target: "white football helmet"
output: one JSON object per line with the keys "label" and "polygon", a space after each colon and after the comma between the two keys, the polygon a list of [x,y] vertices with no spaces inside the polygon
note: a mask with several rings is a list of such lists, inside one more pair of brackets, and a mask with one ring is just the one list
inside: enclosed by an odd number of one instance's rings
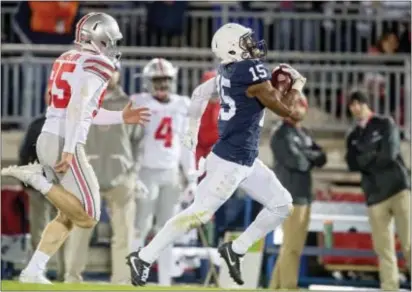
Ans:
{"label": "white football helmet", "polygon": [[143,90],[149,92],[156,98],[162,100],[167,99],[170,93],[175,93],[177,89],[177,78],[178,68],[174,67],[171,62],[165,59],[161,58],[155,58],[150,61],[143,69],[142,76],[142,82]]}
{"label": "white football helmet", "polygon": [[266,57],[267,49],[266,44],[264,40],[256,41],[253,37],[253,32],[251,29],[236,23],[228,23],[219,28],[215,33],[212,40],[211,49],[218,59],[224,64],[241,61],[247,59],[258,59]]}
{"label": "white football helmet", "polygon": [[87,14],[80,19],[76,25],[75,38],[74,43],[83,49],[103,54],[112,60],[115,61],[120,60],[121,54],[118,48],[120,41],[123,37],[117,22],[113,17],[105,13],[96,13],[92,12]]}

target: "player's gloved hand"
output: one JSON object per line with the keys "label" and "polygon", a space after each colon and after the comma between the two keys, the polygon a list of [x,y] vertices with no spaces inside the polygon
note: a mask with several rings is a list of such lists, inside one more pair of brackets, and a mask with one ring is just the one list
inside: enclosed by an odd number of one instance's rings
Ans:
{"label": "player's gloved hand", "polygon": [[283,63],[279,65],[282,67],[282,71],[283,71],[289,74],[293,80],[292,89],[295,89],[301,92],[306,82],[306,78],[301,75],[298,71],[288,64]]}
{"label": "player's gloved hand", "polygon": [[183,209],[187,208],[193,201],[196,193],[197,187],[197,183],[195,182],[190,182],[185,189],[182,195],[181,200],[181,205]]}
{"label": "player's gloved hand", "polygon": [[136,183],[135,189],[136,188],[137,197],[142,198],[146,198],[148,196],[149,192],[147,188],[144,183],[140,180],[138,179]]}
{"label": "player's gloved hand", "polygon": [[193,152],[195,152],[198,141],[198,133],[199,123],[195,121],[191,120],[190,119],[188,129],[182,138],[182,144]]}

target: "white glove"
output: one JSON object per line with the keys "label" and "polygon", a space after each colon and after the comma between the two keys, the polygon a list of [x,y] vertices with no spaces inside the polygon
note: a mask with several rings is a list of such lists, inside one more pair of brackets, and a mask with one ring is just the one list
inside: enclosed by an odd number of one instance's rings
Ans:
{"label": "white glove", "polygon": [[144,183],[140,180],[138,179],[136,183],[136,187],[135,187],[138,199],[139,198],[147,198],[149,192],[147,188]]}
{"label": "white glove", "polygon": [[193,152],[195,152],[198,141],[198,136],[199,122],[191,120],[189,122],[189,126],[186,132],[182,138],[182,144]]}
{"label": "white glove", "polygon": [[293,81],[292,89],[299,90],[297,91],[301,92],[306,82],[306,78],[301,75],[298,71],[288,64],[282,63],[284,64],[280,64],[280,67],[282,67],[282,71],[286,72],[286,73],[290,74],[291,77]]}
{"label": "white glove", "polygon": [[184,209],[192,203],[194,199],[196,192],[197,188],[197,184],[196,182],[192,182],[188,184],[183,192],[182,196],[181,197],[181,204],[183,209]]}

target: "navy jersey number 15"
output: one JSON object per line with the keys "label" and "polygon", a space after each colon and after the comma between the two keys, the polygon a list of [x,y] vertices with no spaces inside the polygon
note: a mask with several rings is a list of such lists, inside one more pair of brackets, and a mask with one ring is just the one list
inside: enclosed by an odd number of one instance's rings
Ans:
{"label": "navy jersey number 15", "polygon": [[[219,74],[217,76],[217,87],[218,93],[221,99],[221,106],[220,113],[219,117],[221,121],[227,121],[231,119],[236,113],[236,102],[228,93],[231,87],[231,80]],[[244,79],[246,79],[245,85],[250,85],[259,80],[267,78],[268,74],[265,69],[263,64],[257,64],[257,65],[250,67],[248,71],[251,75]],[[264,118],[264,113],[259,122],[259,126],[263,126]],[[244,92],[244,96],[247,100],[246,92]]]}

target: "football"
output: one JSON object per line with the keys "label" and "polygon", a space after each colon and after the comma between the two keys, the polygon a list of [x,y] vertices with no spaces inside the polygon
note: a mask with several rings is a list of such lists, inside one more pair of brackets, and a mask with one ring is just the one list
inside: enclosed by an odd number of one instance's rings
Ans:
{"label": "football", "polygon": [[289,73],[283,71],[282,66],[279,66],[272,71],[271,82],[273,87],[277,89],[278,91],[282,93],[282,95],[287,93],[291,88],[292,84],[292,79]]}

